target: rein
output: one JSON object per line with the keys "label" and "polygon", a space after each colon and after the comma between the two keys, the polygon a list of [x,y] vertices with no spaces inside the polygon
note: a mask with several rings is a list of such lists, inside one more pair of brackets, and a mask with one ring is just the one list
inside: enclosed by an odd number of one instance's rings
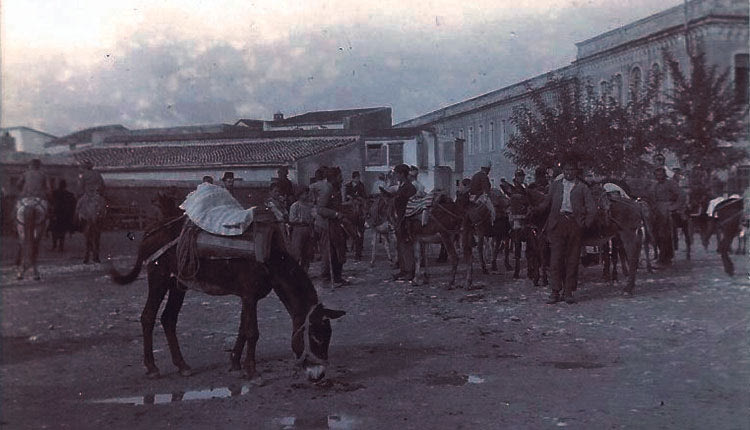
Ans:
{"label": "rein", "polygon": [[320,365],[327,365],[327,360],[322,359],[315,354],[311,349],[309,340],[310,334],[310,317],[318,305],[318,302],[312,305],[305,318],[305,322],[293,332],[292,337],[293,338],[302,332],[303,336],[303,343],[304,347],[303,352],[296,360],[297,364],[300,365],[307,359],[308,359],[315,364]]}

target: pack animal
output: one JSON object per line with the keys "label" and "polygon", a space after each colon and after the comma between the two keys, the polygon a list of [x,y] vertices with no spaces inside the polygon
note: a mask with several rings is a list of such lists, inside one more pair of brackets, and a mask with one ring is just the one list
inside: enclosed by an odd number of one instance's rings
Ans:
{"label": "pack animal", "polygon": [[[330,321],[345,315],[344,311],[327,309],[319,300],[315,288],[307,275],[284,248],[281,233],[275,223],[253,223],[250,230],[264,229],[263,237],[268,241],[268,257],[264,260],[248,257],[225,257],[215,258],[199,257],[196,275],[189,281],[178,279],[174,274],[180,271],[180,259],[175,245],[186,223],[184,215],[165,222],[145,233],[139,248],[135,266],[125,275],[109,267],[110,278],[117,284],[129,284],[136,280],[145,264],[148,276],[148,298],[141,315],[144,361],[148,377],[155,378],[160,374],[153,355],[153,331],[160,304],[167,295],[167,302],[161,316],[161,322],[165,332],[173,363],[184,377],[193,373],[182,355],[176,334],[176,323],[187,289],[199,289],[210,295],[235,295],[241,298],[242,306],[239,330],[231,355],[231,371],[244,370],[244,376],[256,381],[260,379],[256,369],[256,345],[259,338],[257,303],[273,290],[284,305],[292,320],[291,345],[299,366],[303,367],[309,380],[321,380],[325,374],[332,331]],[[240,358],[246,345],[247,351],[243,363]]]}

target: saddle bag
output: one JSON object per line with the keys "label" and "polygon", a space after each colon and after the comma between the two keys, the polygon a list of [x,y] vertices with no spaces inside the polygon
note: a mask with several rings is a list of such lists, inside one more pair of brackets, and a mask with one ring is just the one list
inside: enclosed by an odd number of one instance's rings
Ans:
{"label": "saddle bag", "polygon": [[225,236],[213,234],[202,230],[197,233],[195,241],[198,258],[230,259],[235,258],[250,258],[263,264],[269,260],[273,241],[278,241],[275,245],[284,248],[284,244],[281,233],[273,213],[269,210],[259,208],[255,210],[253,222],[250,228],[239,236]]}

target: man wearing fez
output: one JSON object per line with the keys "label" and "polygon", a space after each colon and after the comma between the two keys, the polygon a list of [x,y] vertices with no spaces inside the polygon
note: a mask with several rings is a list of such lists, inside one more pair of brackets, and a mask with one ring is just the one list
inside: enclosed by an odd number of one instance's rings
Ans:
{"label": "man wearing fez", "polygon": [[550,282],[552,291],[546,303],[553,304],[563,300],[570,305],[576,302],[572,295],[577,286],[577,278],[580,261],[582,236],[584,229],[590,227],[594,220],[596,209],[591,191],[579,178],[579,167],[577,161],[573,158],[568,158],[562,163],[563,171],[563,177],[554,181],[550,187],[550,192],[537,210],[543,211],[549,209],[549,215],[544,229],[551,247],[550,275]]}

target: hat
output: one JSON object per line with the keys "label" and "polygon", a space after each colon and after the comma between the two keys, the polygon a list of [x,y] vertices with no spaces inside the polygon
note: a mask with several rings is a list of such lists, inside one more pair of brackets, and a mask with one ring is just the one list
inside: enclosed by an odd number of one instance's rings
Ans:
{"label": "hat", "polygon": [[405,164],[400,164],[396,166],[393,169],[395,173],[401,173],[405,175],[408,175],[409,171],[409,166]]}
{"label": "hat", "polygon": [[360,173],[357,171],[353,171],[352,174],[352,178],[356,178],[360,177]]}
{"label": "hat", "polygon": [[480,168],[485,168],[490,169],[492,166],[492,164],[490,160],[489,159],[484,159],[480,165]]}
{"label": "hat", "polygon": [[224,174],[221,180],[223,181],[226,180],[233,180],[234,178],[234,173],[232,172],[224,172]]}
{"label": "hat", "polygon": [[564,169],[567,167],[575,169],[579,169],[580,168],[579,164],[577,160],[573,158],[568,158],[561,163],[561,167]]}
{"label": "hat", "polygon": [[514,176],[525,176],[525,173],[523,169],[517,169],[515,172]]}

